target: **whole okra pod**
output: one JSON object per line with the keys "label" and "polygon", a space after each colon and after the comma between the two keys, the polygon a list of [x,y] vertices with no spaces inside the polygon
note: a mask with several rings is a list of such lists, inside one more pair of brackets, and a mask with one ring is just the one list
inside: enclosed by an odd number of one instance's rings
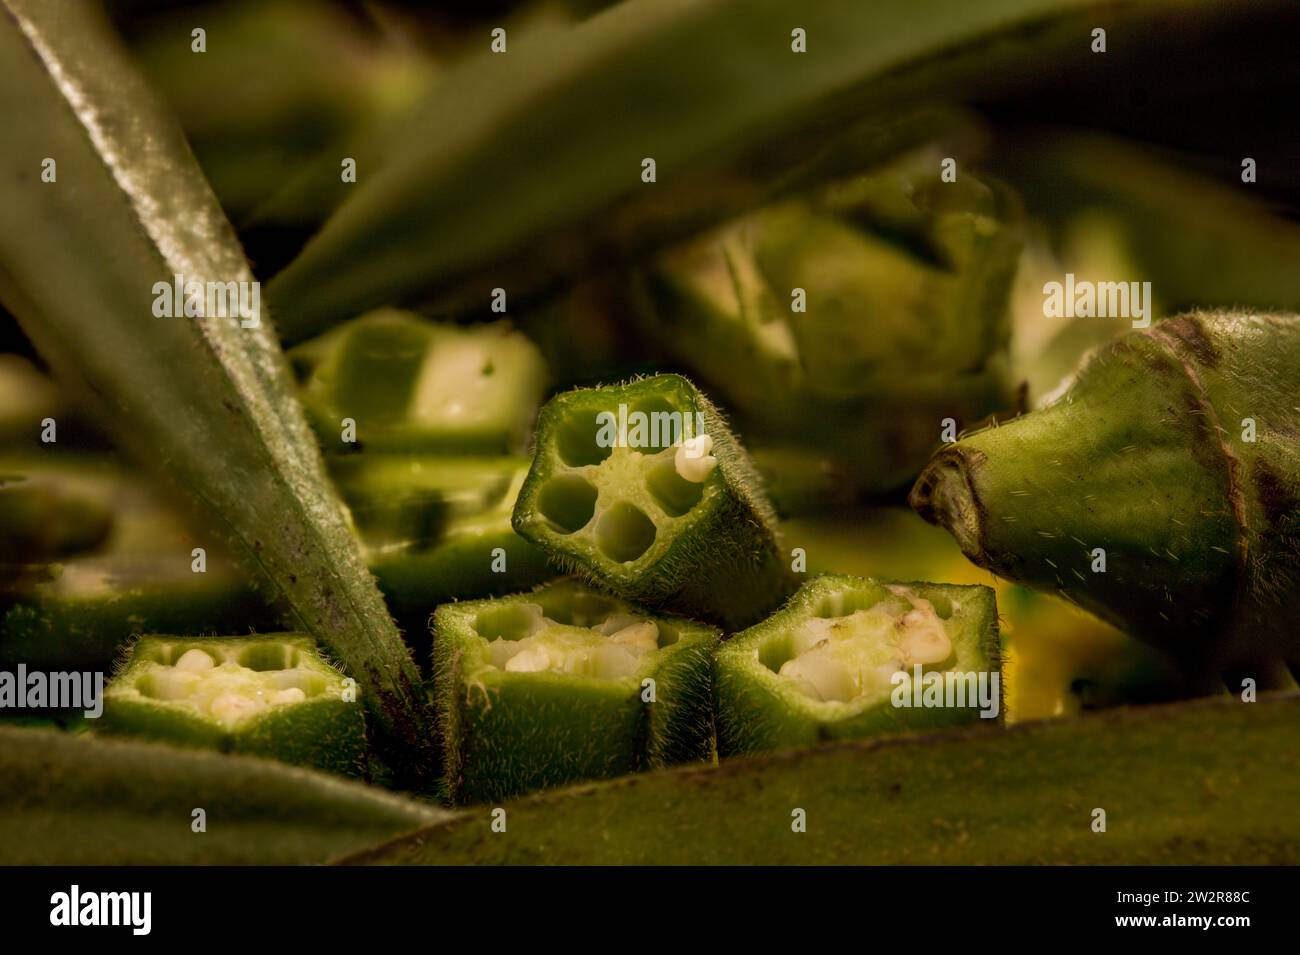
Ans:
{"label": "whole okra pod", "polygon": [[1300,319],[1293,315],[1196,312],[1129,333],[1093,356],[1070,387],[1047,406],[1009,423],[968,436],[936,455],[910,492],[912,506],[925,518],[950,530],[969,559],[1001,576],[1062,595],[1126,630],[1173,652],[1190,665],[1212,668],[1274,660],[1300,661],[1300,605],[1293,599],[1300,581],[1300,427]]}

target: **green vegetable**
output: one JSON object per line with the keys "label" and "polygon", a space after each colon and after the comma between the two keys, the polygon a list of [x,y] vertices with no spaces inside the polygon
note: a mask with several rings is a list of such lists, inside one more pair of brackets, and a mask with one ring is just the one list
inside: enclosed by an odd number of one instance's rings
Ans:
{"label": "green vegetable", "polygon": [[[1085,38],[1099,15],[1091,0],[937,0],[920,8],[909,0],[812,4],[793,13],[787,0],[704,0],[690,4],[631,0],[567,29],[548,29],[512,42],[507,56],[485,52],[445,75],[415,113],[377,171],[360,173],[353,193],[268,289],[287,340],[294,342],[366,309],[445,290],[482,301],[495,276],[509,275],[512,296],[579,273],[594,260],[630,258],[833,172],[859,169],[933,136],[939,123],[934,105],[967,98],[1090,57]],[[1131,0],[1105,10],[1109,30],[1175,10],[1182,18],[1214,7],[1198,0]],[[807,54],[792,52],[794,28],[806,30]],[[654,183],[641,181],[646,157],[657,163]]]}
{"label": "green vegetable", "polygon": [[158,865],[317,864],[446,817],[441,810],[330,775],[251,757],[219,754],[149,742],[0,726],[0,863],[7,865]]}
{"label": "green vegetable", "polygon": [[[486,812],[470,809],[392,843],[345,858],[346,862],[376,864],[576,864],[599,865],[965,864],[1295,864],[1300,862],[1300,696],[1292,694],[1248,704],[1227,700],[1123,709],[1076,719],[1030,722],[1004,730],[980,728],[892,740],[851,741],[809,749],[725,761],[713,768],[688,767],[540,795],[505,806],[507,832],[493,832]],[[1106,811],[1106,832],[1092,829],[1097,807]],[[797,808],[804,811],[805,832],[792,832]]]}
{"label": "green vegetable", "polygon": [[[219,546],[221,540],[188,531],[154,486],[107,455],[9,456],[0,461],[0,470],[31,475],[34,483],[54,494],[59,516],[44,525],[46,533],[59,528],[64,542],[82,538],[108,521],[112,531],[92,550],[57,557],[58,563],[27,563],[0,588],[0,663],[52,670],[107,670],[131,638],[145,631],[193,635],[279,629],[279,617]],[[204,546],[202,573],[196,573],[193,549],[202,540]],[[64,507],[69,499],[84,501],[83,507]]]}
{"label": "green vegetable", "polygon": [[1132,274],[1113,276],[1117,280],[1148,279],[1161,304],[1174,311],[1211,305],[1293,311],[1300,308],[1300,274],[1291,266],[1300,255],[1300,227],[1220,178],[1188,171],[1183,165],[1154,158],[1150,152],[1103,136],[1053,130],[1051,135],[1014,139],[992,160],[1024,195],[1026,203],[1060,236],[1081,220],[1104,221],[1116,234],[1119,245],[1133,257]]}
{"label": "green vegetable", "polygon": [[366,742],[364,716],[355,685],[322,660],[310,638],[295,634],[270,634],[256,637],[201,640],[155,636],[143,637],[133,645],[128,661],[107,687],[101,728],[108,732],[146,737],[222,751],[258,755],[348,775],[360,775],[365,769]]}
{"label": "green vegetable", "polygon": [[382,546],[410,543],[425,545],[435,542],[454,518],[478,514],[500,505],[527,471],[529,459],[511,456],[481,457],[366,453],[330,459],[329,471],[364,540]]}
{"label": "green vegetable", "polygon": [[[0,110],[12,129],[0,146],[0,261],[0,298],[78,400],[98,411],[107,430],[137,460],[166,474],[190,497],[289,606],[293,628],[309,631],[362,686],[362,698],[387,758],[416,786],[436,772],[428,714],[417,686],[419,678],[353,540],[293,391],[291,375],[266,316],[252,314],[253,276],[225,218],[198,170],[180,131],[158,106],[96,10],[71,0],[4,0],[0,22]],[[245,291],[245,316],[159,317],[154,309],[180,276],[187,283],[234,283]],[[57,182],[39,182],[44,157],[57,159]]]}
{"label": "green vegetable", "polygon": [[1059,594],[1139,637],[1174,653],[1191,669],[1300,659],[1300,606],[1294,598],[1300,579],[1300,426],[1295,384],[1300,373],[1300,319],[1290,315],[1202,313],[1184,315],[1125,335],[1084,365],[1073,385],[1052,404],[1015,421],[969,436],[936,455],[911,491],[911,503],[923,517],[950,530],[969,559],[1003,577]]}
{"label": "green vegetable", "polygon": [[499,596],[540,584],[556,575],[539,548],[520,537],[511,527],[511,515],[530,462],[522,458],[469,459],[446,457],[363,454],[335,459],[331,468],[362,532],[367,563],[417,660],[430,660],[429,617],[438,604],[452,600]]}
{"label": "green vegetable", "polygon": [[10,462],[0,462],[0,584],[4,583],[9,569],[38,564],[95,548],[106,539],[112,527],[113,514],[109,504],[91,481],[81,480],[77,468],[28,467],[24,461],[14,470],[9,469]]}
{"label": "green vegetable", "polygon": [[515,506],[513,525],[521,536],[538,544],[565,565],[635,602],[717,622],[730,630],[749,624],[776,606],[794,587],[778,544],[774,516],[750,459],[723,422],[714,406],[685,377],[661,375],[617,385],[571,391],[550,400],[539,416],[534,462]]}
{"label": "green vegetable", "polygon": [[798,200],[774,205],[667,254],[644,279],[643,307],[634,311],[652,334],[735,411],[743,429],[779,443],[803,445],[832,456],[837,470],[855,487],[875,493],[911,480],[937,446],[945,418],[957,429],[1015,405],[1008,374],[1009,298],[1020,246],[1018,204],[1003,187],[985,184],[966,171],[953,183],[939,179],[943,154],[931,148],[872,174],[842,180]]}
{"label": "green vegetable", "polygon": [[[522,452],[547,383],[546,367],[534,344],[504,323],[469,328],[429,323],[402,311],[382,310],[357,319],[294,350],[291,357],[306,379],[300,393],[325,451],[344,452],[362,449],[385,451],[430,451],[486,454]],[[354,422],[354,441],[344,438],[344,418]]]}
{"label": "green vegetable", "polygon": [[444,604],[434,613],[434,689],[442,713],[448,796],[457,803],[496,801],[532,790],[709,757],[711,751],[710,660],[720,634],[713,628],[682,619],[656,615],[571,580],[563,580],[524,594],[493,600]]}
{"label": "green vegetable", "polygon": [[[767,620],[729,639],[716,655],[715,688],[719,755],[729,756],[902,731],[950,726],[1002,717],[997,609],[993,593],[988,587],[929,584],[887,584],[857,577],[826,575],[807,582],[784,608]],[[954,695],[944,697],[945,680]]]}
{"label": "green vegetable", "polygon": [[123,564],[99,559],[75,560],[59,567],[52,579],[0,595],[0,662],[7,664],[22,662],[33,668],[106,670],[134,635],[162,630],[183,634],[239,633],[255,629],[276,629],[280,618],[231,568],[214,564],[206,574],[192,574],[183,554],[171,566],[159,560]]}

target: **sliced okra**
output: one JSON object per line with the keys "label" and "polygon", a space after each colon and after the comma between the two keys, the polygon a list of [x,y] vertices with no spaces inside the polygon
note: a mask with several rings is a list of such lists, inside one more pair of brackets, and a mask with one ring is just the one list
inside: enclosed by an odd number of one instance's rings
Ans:
{"label": "sliced okra", "polygon": [[959,428],[1016,405],[1009,369],[1010,295],[1022,244],[1019,205],[1005,187],[966,174],[957,183],[942,183],[934,173],[942,154],[930,147],[867,174],[848,177],[745,216],[660,256],[640,279],[630,316],[735,413],[738,424],[773,444],[808,448],[806,459],[829,453],[837,473],[853,488],[877,493],[895,488],[912,478],[935,448],[940,422],[950,417]]}
{"label": "sliced okra", "polygon": [[[381,450],[423,450],[480,454],[521,453],[548,381],[546,365],[535,345],[505,323],[468,327],[432,323],[407,312],[385,309],[362,316],[292,350],[291,357],[301,379],[300,395],[326,452],[347,453],[362,447]],[[344,419],[354,422],[355,435],[345,435]]]}
{"label": "sliced okra", "polygon": [[997,611],[993,591],[988,587],[923,583],[893,585],[855,576],[825,575],[806,583],[784,608],[765,621],[729,639],[716,655],[714,673],[719,755],[730,756],[809,745],[820,741],[869,737],[893,732],[950,726],[1003,717]]}
{"label": "sliced okra", "polygon": [[733,629],[748,625],[780,603],[793,590],[791,576],[779,550],[774,513],[750,459],[707,398],[682,376],[658,375],[617,385],[571,391],[549,401],[539,416],[534,462],[514,508],[514,528],[524,537],[539,544],[562,563],[632,601],[708,620]]}
{"label": "sliced okra", "polygon": [[0,586],[19,568],[28,567],[93,549],[104,542],[113,526],[110,491],[105,482],[94,475],[81,475],[75,458],[59,467],[24,461],[0,462]]}
{"label": "sliced okra", "polygon": [[324,661],[309,637],[287,633],[244,638],[194,639],[158,636],[143,637],[134,645],[127,663],[108,685],[101,727],[108,732],[153,738],[186,745],[262,756],[350,775],[363,771],[366,751],[364,716],[356,685]]}
{"label": "sliced okra", "polygon": [[462,803],[499,799],[536,789],[711,757],[711,656],[720,636],[716,628],[679,618],[656,615],[570,578],[518,595],[490,600],[444,604],[434,613],[434,686],[441,716],[447,794]]}
{"label": "sliced okra", "polygon": [[557,576],[541,549],[518,535],[511,526],[511,512],[530,463],[527,458],[469,459],[363,455],[338,460],[359,465],[348,481],[339,482],[360,528],[367,563],[417,660],[429,661],[429,617],[435,606],[446,601],[500,596],[532,587]]}

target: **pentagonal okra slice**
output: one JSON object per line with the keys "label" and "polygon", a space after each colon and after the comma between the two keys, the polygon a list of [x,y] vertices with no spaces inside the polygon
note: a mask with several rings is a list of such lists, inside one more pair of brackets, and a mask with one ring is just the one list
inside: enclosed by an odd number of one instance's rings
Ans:
{"label": "pentagonal okra slice", "polygon": [[287,633],[243,638],[197,639],[148,635],[135,643],[126,664],[107,687],[101,728],[108,732],[141,736],[224,751],[254,754],[346,774],[363,771],[366,751],[364,716],[355,685],[322,659],[310,637]]}
{"label": "pentagonal okra slice", "polygon": [[659,375],[618,385],[572,391],[552,399],[539,415],[534,462],[514,509],[514,528],[565,565],[629,599],[737,628],[751,623],[780,603],[792,589],[792,579],[779,551],[773,512],[750,459],[722,421],[713,405],[688,380],[676,375]]}
{"label": "pentagonal okra slice", "polygon": [[673,763],[709,758],[712,751],[711,656],[721,634],[713,627],[679,618],[656,615],[569,577],[510,597],[442,605],[434,614],[434,687],[442,722],[447,794],[458,803],[503,799],[525,792],[586,779],[609,777]]}
{"label": "pentagonal okra slice", "polygon": [[923,583],[899,584],[828,574],[806,583],[785,607],[765,621],[729,639],[715,658],[715,696],[719,754],[727,756],[807,745],[825,740],[844,739],[1002,719],[1001,662],[995,596],[988,587]]}

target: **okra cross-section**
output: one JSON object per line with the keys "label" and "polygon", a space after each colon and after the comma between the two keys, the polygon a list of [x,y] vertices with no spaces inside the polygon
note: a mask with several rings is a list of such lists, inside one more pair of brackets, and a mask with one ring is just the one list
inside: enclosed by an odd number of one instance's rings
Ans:
{"label": "okra cross-section", "polygon": [[135,642],[128,661],[106,689],[102,727],[105,731],[153,738],[181,744],[256,755],[351,775],[365,770],[365,720],[356,685],[323,660],[309,637],[290,633],[243,638],[194,639],[151,635]]}
{"label": "okra cross-section", "polygon": [[849,576],[829,575],[810,580],[776,615],[728,640],[716,655],[714,674],[719,755],[729,756],[802,746],[820,742],[1002,719],[1000,650],[995,596],[989,587],[924,583],[896,584]]}
{"label": "okra cross-section", "polygon": [[434,688],[442,723],[447,795],[457,803],[504,799],[527,791],[711,757],[711,656],[721,634],[713,627],[679,618],[655,615],[569,577],[526,593],[490,600],[444,604],[434,614]]}
{"label": "okra cross-section", "polygon": [[739,629],[762,617],[790,594],[793,581],[779,551],[773,511],[750,459],[723,422],[713,405],[687,380],[677,375],[659,375],[618,385],[572,391],[552,399],[539,415],[534,462],[514,508],[513,525],[519,534],[545,548],[561,564],[631,600]]}

